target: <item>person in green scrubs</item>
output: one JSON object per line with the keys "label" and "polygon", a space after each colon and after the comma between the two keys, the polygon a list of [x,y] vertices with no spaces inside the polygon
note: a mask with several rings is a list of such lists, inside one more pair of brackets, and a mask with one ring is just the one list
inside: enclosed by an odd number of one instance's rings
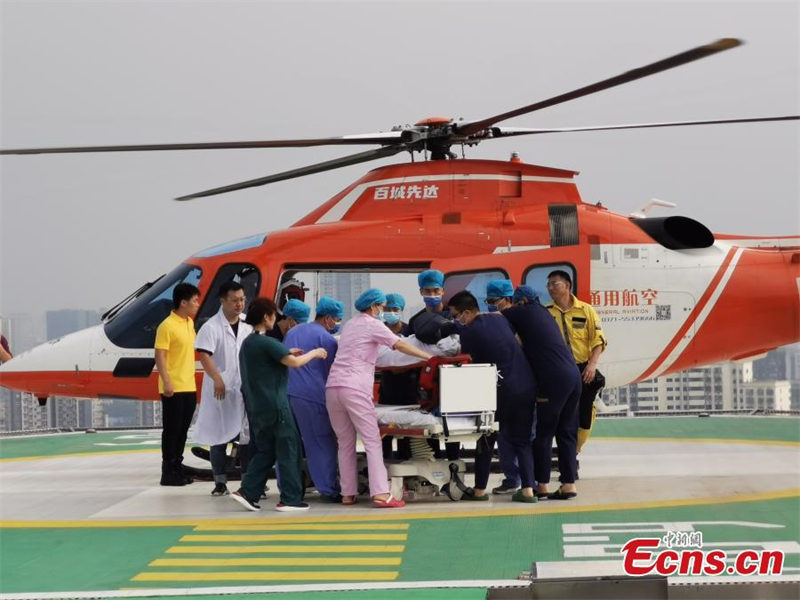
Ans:
{"label": "person in green scrubs", "polygon": [[327,355],[325,348],[317,348],[304,354],[291,350],[280,342],[266,335],[274,326],[277,316],[277,306],[269,298],[257,298],[250,304],[245,321],[255,329],[243,343],[239,356],[242,387],[251,433],[251,458],[240,488],[230,496],[250,511],[260,510],[258,502],[265,489],[270,470],[277,461],[280,478],[280,500],[275,509],[279,511],[308,511],[309,505],[303,502],[304,489],[301,465],[301,442],[288,400],[287,389],[289,367],[298,368],[317,358],[325,359]]}

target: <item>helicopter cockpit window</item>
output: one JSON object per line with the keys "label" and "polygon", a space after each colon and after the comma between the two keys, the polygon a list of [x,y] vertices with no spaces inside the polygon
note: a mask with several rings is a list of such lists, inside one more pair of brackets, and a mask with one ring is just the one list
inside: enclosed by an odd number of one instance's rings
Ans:
{"label": "helicopter cockpit window", "polygon": [[523,280],[524,284],[532,287],[535,292],[538,296],[541,304],[545,305],[553,301],[547,291],[547,278],[550,273],[557,270],[561,270],[567,272],[570,276],[572,280],[572,286],[573,294],[577,284],[575,268],[571,264],[565,263],[551,263],[544,265],[538,265],[530,267],[525,273]]}
{"label": "helicopter cockpit window", "polygon": [[169,315],[172,308],[172,291],[176,285],[183,282],[198,285],[203,271],[197,266],[182,264],[160,279],[105,324],[104,329],[110,341],[116,345],[125,348],[153,348],[157,326]]}
{"label": "helicopter cockpit window", "polygon": [[475,272],[464,272],[447,274],[445,278],[444,289],[444,298],[445,303],[454,295],[458,292],[465,290],[470,292],[475,296],[478,301],[480,311],[488,311],[486,303],[486,286],[490,281],[500,279],[508,279],[506,271],[498,270],[486,270]]}
{"label": "helicopter cockpit window", "polygon": [[406,307],[403,313],[404,321],[424,307],[417,283],[417,274],[424,269],[416,266],[407,270],[396,268],[377,269],[373,268],[357,269],[345,267],[339,268],[321,268],[317,270],[301,269],[287,269],[282,275],[275,301],[281,309],[289,298],[296,298],[311,306],[311,318],[314,318],[314,309],[320,297],[329,296],[342,302],[344,306],[344,320],[351,318],[356,313],[354,302],[362,292],[371,287],[378,287],[385,293],[399,293],[405,298]]}
{"label": "helicopter cockpit window", "polygon": [[247,263],[230,263],[222,266],[218,271],[204,298],[202,298],[202,304],[195,319],[195,328],[199,329],[207,320],[217,313],[220,307],[218,296],[219,289],[224,282],[231,280],[239,283],[243,286],[246,300],[246,306],[257,296],[260,285],[260,272],[255,265]]}

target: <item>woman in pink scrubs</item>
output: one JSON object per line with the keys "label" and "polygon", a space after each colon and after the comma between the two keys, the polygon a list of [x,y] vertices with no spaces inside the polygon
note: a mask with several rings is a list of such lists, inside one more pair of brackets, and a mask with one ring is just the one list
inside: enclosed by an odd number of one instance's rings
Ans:
{"label": "woman in pink scrubs", "polygon": [[347,322],[343,327],[335,360],[331,368],[326,385],[326,405],[338,442],[338,454],[342,500],[342,504],[355,504],[358,492],[356,444],[356,433],[361,439],[367,454],[370,493],[374,507],[391,508],[404,506],[404,501],[390,496],[387,470],[383,462],[382,447],[377,417],[373,401],[373,389],[375,362],[381,346],[387,346],[406,354],[428,360],[431,355],[410,345],[388,329],[381,320],[386,298],[382,291],[376,288],[370,288],[359,296],[354,305],[360,313]]}

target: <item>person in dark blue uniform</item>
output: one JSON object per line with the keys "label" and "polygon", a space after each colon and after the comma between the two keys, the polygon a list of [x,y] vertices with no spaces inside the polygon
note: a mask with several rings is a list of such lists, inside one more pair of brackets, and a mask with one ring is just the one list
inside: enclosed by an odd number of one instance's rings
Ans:
{"label": "person in dark blue uniform", "polygon": [[[504,309],[502,313],[522,342],[523,351],[536,376],[537,386],[536,404],[537,408],[536,434],[533,444],[535,477],[538,482],[536,496],[565,500],[576,496],[578,405],[582,387],[580,373],[555,321],[547,310],[537,301]],[[561,487],[555,493],[548,493],[552,442],[554,435],[557,443]]]}
{"label": "person in dark blue uniform", "polygon": [[[480,313],[477,300],[470,292],[463,291],[454,295],[448,302],[451,315],[463,325],[460,331],[462,350],[470,355],[475,363],[491,363],[497,366],[500,377],[498,384],[496,417],[500,424],[500,435],[505,436],[518,465],[522,488],[512,495],[512,501],[532,503],[537,501],[533,490],[534,480],[531,441],[535,406],[534,401],[536,389],[535,377],[507,320],[500,315]],[[482,436],[477,442],[475,464],[475,485],[471,494],[466,494],[465,499],[473,500],[488,499],[485,492],[488,482],[493,448],[497,435]]]}
{"label": "person in dark blue uniform", "polygon": [[[444,275],[440,270],[430,269],[420,273],[417,278],[420,294],[426,306],[410,318],[407,327],[402,335],[408,336],[415,335],[417,339],[426,344],[435,344],[445,337],[458,332],[458,325],[453,319],[443,302],[444,287]],[[460,442],[445,442],[445,455],[448,460],[458,460],[460,452]],[[435,450],[437,457],[442,457],[438,442],[432,440],[429,442]]]}
{"label": "person in dark blue uniform", "polygon": [[[379,403],[383,405],[410,405],[419,403],[419,381],[420,369],[403,369],[401,370],[382,370],[380,374]],[[406,305],[404,297],[398,293],[386,293],[387,300],[383,315],[383,321],[392,332],[402,337],[408,336],[408,324],[402,320],[403,312]],[[411,458],[410,440],[406,438],[397,438],[397,452],[393,451],[394,436],[387,435],[382,438],[383,455],[385,459],[395,458],[405,460]]]}
{"label": "person in dark blue uniform", "polygon": [[[513,494],[520,486],[520,479],[518,465],[514,453],[506,436],[500,434],[497,439],[500,466],[504,474],[504,478],[500,485],[492,489],[492,494]],[[512,306],[513,302],[512,297],[515,292],[510,280],[504,279],[489,281],[486,287],[486,302],[488,312],[496,313]],[[535,429],[535,412],[533,428]]]}

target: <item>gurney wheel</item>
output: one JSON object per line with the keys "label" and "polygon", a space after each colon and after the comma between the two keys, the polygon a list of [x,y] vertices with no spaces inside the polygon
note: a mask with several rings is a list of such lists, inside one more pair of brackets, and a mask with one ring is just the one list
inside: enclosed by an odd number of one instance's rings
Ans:
{"label": "gurney wheel", "polygon": [[456,481],[451,480],[446,484],[442,487],[442,490],[448,498],[452,501],[459,501],[463,496],[463,492],[459,487]]}

